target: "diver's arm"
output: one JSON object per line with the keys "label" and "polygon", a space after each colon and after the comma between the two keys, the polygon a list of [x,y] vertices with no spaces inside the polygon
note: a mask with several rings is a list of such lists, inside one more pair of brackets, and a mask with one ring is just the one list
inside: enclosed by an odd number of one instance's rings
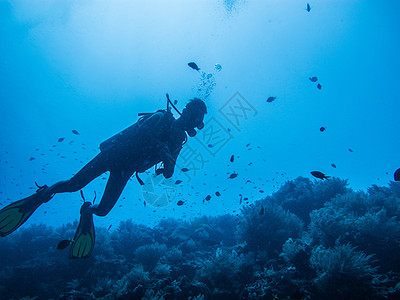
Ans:
{"label": "diver's arm", "polygon": [[173,154],[169,151],[169,149],[165,144],[165,147],[161,152],[160,156],[164,166],[163,168],[157,170],[157,175],[158,175],[162,173],[165,178],[169,178],[173,175],[176,162],[178,156],[180,151],[180,149]]}

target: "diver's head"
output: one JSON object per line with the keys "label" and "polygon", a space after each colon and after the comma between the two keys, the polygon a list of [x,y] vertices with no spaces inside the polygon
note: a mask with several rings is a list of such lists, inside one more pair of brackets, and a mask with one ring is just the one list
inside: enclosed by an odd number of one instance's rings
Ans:
{"label": "diver's head", "polygon": [[204,116],[207,112],[206,104],[201,100],[197,98],[194,98],[186,105],[182,112],[182,117],[184,120],[184,127],[186,131],[190,137],[194,137],[196,134],[195,128],[201,130],[204,126],[203,120]]}

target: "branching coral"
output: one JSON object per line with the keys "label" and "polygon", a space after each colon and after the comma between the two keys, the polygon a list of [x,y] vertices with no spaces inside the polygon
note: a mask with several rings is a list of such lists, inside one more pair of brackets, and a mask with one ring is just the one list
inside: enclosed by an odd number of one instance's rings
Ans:
{"label": "branching coral", "polygon": [[213,296],[218,298],[216,294],[229,292],[233,295],[237,294],[240,286],[250,280],[252,272],[249,272],[252,268],[254,261],[251,255],[238,255],[234,250],[232,251],[218,249],[215,255],[201,261],[200,262],[201,265],[196,275],[197,280],[205,283],[213,294]]}
{"label": "branching coral", "polygon": [[338,178],[333,178],[327,181],[312,181],[307,178],[300,176],[293,180],[285,182],[278,191],[273,194],[271,198],[273,202],[279,204],[284,208],[297,215],[307,224],[310,222],[309,214],[312,210],[321,208],[326,203],[338,195],[345,194],[348,190],[347,186],[348,184],[346,180],[342,180]]}
{"label": "branching coral", "polygon": [[242,215],[237,228],[237,237],[239,242],[246,242],[247,244],[246,248],[249,250],[257,250],[266,251],[270,257],[275,257],[282,251],[282,246],[288,238],[296,238],[300,237],[303,227],[303,223],[298,217],[275,204],[257,202],[255,205],[242,208]]}
{"label": "branching coral", "polygon": [[136,249],[135,254],[135,259],[144,266],[147,270],[151,270],[152,269],[156,266],[162,256],[164,256],[167,251],[167,246],[163,244],[160,244],[156,243],[154,244],[150,244],[142,246]]}
{"label": "branching coral", "polygon": [[350,243],[369,254],[376,254],[376,258],[379,260],[385,271],[390,270],[400,271],[400,263],[396,260],[391,258],[390,252],[394,254],[400,250],[400,246],[398,242],[400,238],[400,221],[397,207],[400,207],[400,199],[374,188],[369,190],[369,194],[362,192],[351,192],[340,196],[327,203],[326,207],[316,210],[311,213],[311,223],[309,227],[309,232],[316,245],[320,244],[326,247],[333,247],[338,239],[343,243]]}
{"label": "branching coral", "polygon": [[379,280],[376,274],[377,269],[372,266],[372,255],[367,255],[361,251],[357,251],[349,244],[344,245],[337,245],[333,248],[325,249],[319,246],[313,250],[310,261],[312,268],[316,270],[318,276],[315,280],[318,295],[326,299],[374,299],[375,291],[374,286]]}

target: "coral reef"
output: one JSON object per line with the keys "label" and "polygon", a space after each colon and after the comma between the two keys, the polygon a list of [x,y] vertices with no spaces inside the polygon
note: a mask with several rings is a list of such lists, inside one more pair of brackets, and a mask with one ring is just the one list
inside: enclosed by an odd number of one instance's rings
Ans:
{"label": "coral reef", "polygon": [[372,186],[366,191],[354,191],[347,187],[347,182],[336,178],[328,181],[313,181],[300,177],[285,183],[276,193],[261,199],[254,199],[242,207],[240,214],[211,217],[205,216],[188,221],[165,218],[152,228],[136,224],[132,220],[122,221],[116,230],[110,231],[100,227],[96,229],[96,245],[91,258],[83,260],[69,260],[65,252],[55,249],[58,242],[68,236],[73,236],[77,223],[55,228],[41,224],[23,228],[5,238],[0,239],[0,291],[3,299],[236,299],[396,299],[400,297],[400,263],[398,259],[400,234],[400,185],[391,181],[387,187]]}

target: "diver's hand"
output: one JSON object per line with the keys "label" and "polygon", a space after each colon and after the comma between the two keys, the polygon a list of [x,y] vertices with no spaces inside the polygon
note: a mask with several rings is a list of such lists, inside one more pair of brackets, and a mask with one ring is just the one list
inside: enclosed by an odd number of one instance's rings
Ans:
{"label": "diver's hand", "polygon": [[157,168],[155,172],[157,176],[161,174],[163,174],[164,170],[164,168],[159,168],[158,170]]}

